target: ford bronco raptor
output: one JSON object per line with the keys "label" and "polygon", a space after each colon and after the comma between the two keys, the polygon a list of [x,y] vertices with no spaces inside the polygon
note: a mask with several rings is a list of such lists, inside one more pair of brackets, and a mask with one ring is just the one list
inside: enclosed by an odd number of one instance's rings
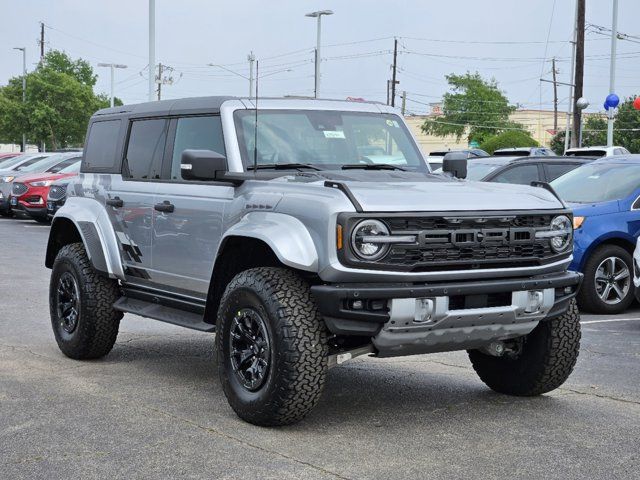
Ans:
{"label": "ford bronco raptor", "polygon": [[466,349],[479,378],[497,393],[526,396],[553,391],[567,379],[578,357],[580,333],[579,318],[574,299],[582,275],[566,270],[572,258],[572,214],[547,186],[500,185],[462,181],[450,173],[464,167],[451,158],[441,175],[433,175],[401,116],[391,107],[371,103],[294,99],[250,99],[207,97],[128,105],[99,111],[90,119],[80,175],[68,185],[66,202],[53,218],[45,264],[51,269],[50,310],[54,334],[62,353],[77,360],[106,356],[115,343],[121,318],[125,312],[215,334],[217,366],[222,387],[233,410],[244,420],[259,425],[282,425],[299,421],[317,404],[330,367],[361,354],[386,357]]}

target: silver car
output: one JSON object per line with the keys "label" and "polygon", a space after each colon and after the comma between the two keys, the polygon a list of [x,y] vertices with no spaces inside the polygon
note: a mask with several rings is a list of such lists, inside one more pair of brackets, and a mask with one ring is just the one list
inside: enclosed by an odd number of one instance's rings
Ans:
{"label": "silver car", "polygon": [[53,331],[61,352],[74,359],[99,358],[112,350],[124,312],[216,334],[219,379],[230,405],[241,418],[258,425],[286,425],[302,419],[319,400],[329,368],[361,354],[385,357],[466,349],[481,380],[494,390],[513,395],[539,395],[560,386],[570,374],[579,352],[580,326],[574,299],[582,274],[566,271],[572,257],[572,214],[550,190],[525,186],[467,182],[451,177],[466,167],[466,159],[444,158],[444,175],[432,175],[400,113],[385,105],[344,101],[277,99],[254,100],[225,97],[207,97],[124,106],[100,111],[91,118],[80,175],[67,186],[67,201],[53,218],[45,264],[52,269],[50,297]]}

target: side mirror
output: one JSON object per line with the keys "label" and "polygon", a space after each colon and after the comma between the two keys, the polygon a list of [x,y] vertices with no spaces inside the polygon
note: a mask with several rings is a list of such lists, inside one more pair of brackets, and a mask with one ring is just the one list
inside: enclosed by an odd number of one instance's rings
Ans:
{"label": "side mirror", "polygon": [[453,176],[464,180],[467,176],[467,155],[463,153],[459,152],[450,152],[445,155],[443,159],[443,166],[442,168],[443,172],[449,173]]}
{"label": "side mirror", "polygon": [[209,181],[216,180],[223,176],[227,171],[227,161],[225,156],[214,151],[208,150],[203,150],[187,149],[182,152],[181,161],[181,174],[183,179],[188,180],[192,180]]}

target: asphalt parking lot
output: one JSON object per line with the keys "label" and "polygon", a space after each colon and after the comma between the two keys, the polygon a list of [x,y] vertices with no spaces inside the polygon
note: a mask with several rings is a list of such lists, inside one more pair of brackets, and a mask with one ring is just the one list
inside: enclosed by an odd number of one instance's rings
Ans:
{"label": "asphalt parking lot", "polygon": [[42,263],[49,228],[30,221],[0,219],[0,478],[347,478],[351,479],[496,478],[640,478],[640,307],[616,317],[583,316],[582,351],[574,374],[563,387],[542,397],[518,399],[492,393],[477,378],[463,352],[394,359],[361,358],[331,370],[322,402],[305,421],[291,427],[272,429],[259,428],[240,421],[227,404],[215,374],[212,336],[128,315],[123,320],[116,346],[109,356],[99,361],[77,362],[64,357],[57,348],[50,328],[47,297],[49,272]]}

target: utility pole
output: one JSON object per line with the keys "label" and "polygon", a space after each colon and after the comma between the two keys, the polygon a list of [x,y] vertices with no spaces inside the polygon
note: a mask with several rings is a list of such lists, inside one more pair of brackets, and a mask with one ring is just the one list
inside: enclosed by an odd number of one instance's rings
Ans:
{"label": "utility pole", "polygon": [[[22,88],[22,99],[23,105],[26,101],[26,47],[14,47],[15,51],[16,50],[22,51],[23,63]],[[21,152],[26,152],[26,134],[23,132],[22,137]]]}
{"label": "utility pole", "polygon": [[570,65],[569,96],[567,113],[566,117],[565,138],[564,151],[568,150],[570,143],[570,123],[573,110],[574,92],[575,83],[573,83],[574,79],[577,35],[577,24],[579,0],[576,1],[573,24],[574,31],[571,46],[572,55]]}
{"label": "utility pole", "polygon": [[149,16],[149,30],[148,28],[149,39],[148,70],[149,70],[148,93],[148,100],[153,101],[156,87],[155,68],[156,63],[155,60],[155,0],[149,0],[148,14]]}
{"label": "utility pole", "polygon": [[403,91],[402,93],[402,97],[401,112],[403,116],[405,115],[406,107],[406,91]]}
{"label": "utility pole", "polygon": [[398,43],[397,39],[394,39],[394,44],[393,63],[392,72],[391,95],[391,107],[395,107],[396,86],[399,82],[396,80],[397,66],[397,47]]}
{"label": "utility pole", "polygon": [[253,96],[254,88],[254,72],[253,68],[255,60],[256,59],[254,53],[251,51],[247,58],[249,62],[249,96],[250,100]]}
{"label": "utility pole", "polygon": [[555,56],[552,60],[552,72],[553,84],[554,106],[554,134],[557,133],[558,127],[558,102],[557,85],[557,81],[556,74],[557,76],[556,65],[556,61]]}
{"label": "utility pole", "polygon": [[391,80],[387,80],[386,83],[387,87],[386,100],[386,105],[390,105],[390,86]]}
{"label": "utility pole", "polygon": [[162,82],[163,66],[160,62],[158,65],[158,70],[157,91],[157,100],[160,101],[161,99],[161,89],[163,81]]}
{"label": "utility pole", "polygon": [[[609,90],[611,94],[615,93],[615,74],[616,58],[617,28],[618,6],[618,0],[613,0],[613,15],[612,20],[611,43],[610,74],[610,86]],[[607,146],[613,146],[613,128],[614,126],[613,109],[609,108],[607,124]]]}
{"label": "utility pole", "polygon": [[128,67],[126,65],[110,63],[98,63],[98,67],[110,67],[110,107],[113,108],[114,106],[114,72],[116,68],[123,69]]}
{"label": "utility pole", "polygon": [[39,42],[40,50],[40,61],[41,63],[44,59],[45,39],[45,24],[42,22],[40,22],[40,27],[41,25],[40,32],[40,38]]}
{"label": "utility pole", "polygon": [[[577,0],[578,3],[576,21],[576,46],[575,67],[574,90],[573,100],[574,102],[583,96],[584,59],[585,22],[585,0]],[[582,111],[578,108],[574,108],[573,113],[573,132],[571,142],[572,147],[577,147],[578,145],[581,126],[581,117]]]}

